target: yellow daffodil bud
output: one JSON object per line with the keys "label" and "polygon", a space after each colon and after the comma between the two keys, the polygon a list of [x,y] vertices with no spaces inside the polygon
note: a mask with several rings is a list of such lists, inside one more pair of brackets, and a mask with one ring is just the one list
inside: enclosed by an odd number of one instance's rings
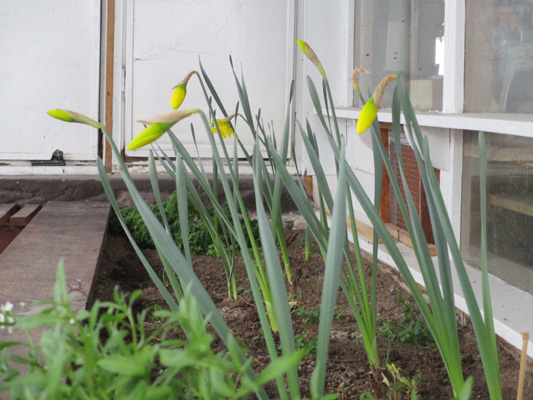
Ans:
{"label": "yellow daffodil bud", "polygon": [[372,96],[365,104],[360,112],[359,117],[357,124],[357,130],[358,134],[365,132],[371,125],[375,119],[377,115],[384,93],[386,87],[392,80],[396,79],[396,74],[390,74],[385,77],[378,85],[375,90]]}
{"label": "yellow daffodil bud", "polygon": [[[239,114],[234,114],[222,119],[216,119],[218,126],[220,130],[220,133],[223,139],[230,138],[233,134],[234,136],[234,131],[230,124],[230,120],[237,116]],[[211,129],[213,133],[217,133],[217,130],[216,126],[212,126]],[[215,123],[211,121],[209,121],[213,124]]]}
{"label": "yellow daffodil bud", "polygon": [[178,109],[179,107],[183,102],[186,95],[186,88],[187,84],[186,83],[175,87],[171,99],[171,108],[174,109]]}
{"label": "yellow daffodil bud", "polygon": [[360,134],[367,130],[369,128],[376,117],[379,109],[375,104],[373,96],[365,103],[359,115],[359,118],[357,122],[357,133]]}
{"label": "yellow daffodil bud", "polygon": [[144,146],[154,141],[160,137],[174,125],[173,123],[154,123],[146,128],[133,139],[130,143],[127,148],[129,150],[133,150]]}
{"label": "yellow daffodil bud", "polygon": [[61,121],[79,123],[91,126],[100,129],[104,126],[102,124],[84,115],[70,110],[55,109],[53,110],[48,110],[47,113],[51,116]]}
{"label": "yellow daffodil bud", "polygon": [[189,80],[193,74],[197,74],[197,71],[191,71],[183,80],[173,87],[174,90],[172,94],[171,101],[171,109],[178,109],[184,101],[187,91],[187,85]]}
{"label": "yellow daffodil bud", "polygon": [[68,113],[70,112],[60,109],[55,109],[53,110],[48,110],[47,113],[54,118],[67,122],[78,122]]}
{"label": "yellow daffodil bud", "polygon": [[200,111],[199,109],[188,109],[184,110],[179,110],[147,120],[138,121],[148,126],[131,141],[127,148],[129,150],[133,150],[146,145],[156,140],[171,128],[175,124],[182,119]]}
{"label": "yellow daffodil bud", "polygon": [[297,39],[298,44],[304,54],[316,67],[323,78],[324,80],[328,80],[327,79],[324,69],[316,54],[307,42],[300,40],[302,39]]}

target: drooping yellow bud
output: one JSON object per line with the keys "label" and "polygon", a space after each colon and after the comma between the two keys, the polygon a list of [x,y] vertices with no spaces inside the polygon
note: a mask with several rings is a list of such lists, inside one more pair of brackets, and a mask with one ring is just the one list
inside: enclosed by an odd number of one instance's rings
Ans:
{"label": "drooping yellow bud", "polygon": [[375,90],[371,98],[366,102],[361,111],[359,117],[357,124],[357,130],[358,134],[365,132],[371,125],[375,119],[377,115],[384,93],[386,87],[392,80],[396,79],[396,74],[390,74],[385,77],[378,85]]}
{"label": "drooping yellow bud", "polygon": [[133,150],[144,146],[154,141],[160,137],[174,125],[173,123],[154,123],[146,128],[133,139],[130,143],[127,148],[129,150]]}
{"label": "drooping yellow bud", "polygon": [[186,94],[186,84],[183,84],[176,87],[175,88],[172,95],[171,100],[171,108],[174,109],[178,109],[179,107],[183,102],[185,98]]}
{"label": "drooping yellow bud", "polygon": [[54,118],[67,122],[78,122],[68,113],[70,112],[60,109],[55,109],[53,110],[48,110],[47,113]]}
{"label": "drooping yellow bud", "polygon": [[187,91],[187,85],[189,80],[193,74],[197,74],[197,71],[190,71],[187,75],[183,80],[173,87],[174,90],[172,94],[171,101],[171,109],[178,109],[184,101]]}
{"label": "drooping yellow bud", "polygon": [[323,67],[321,63],[316,54],[307,42],[300,40],[302,39],[297,39],[297,42],[302,51],[307,58],[313,63],[325,81],[327,78]]}
{"label": "drooping yellow bud", "polygon": [[375,104],[373,96],[365,103],[359,115],[359,118],[357,122],[357,134],[361,134],[369,128],[376,117],[379,109]]}
{"label": "drooping yellow bud", "polygon": [[129,150],[133,150],[144,146],[156,140],[171,128],[175,124],[182,119],[200,111],[199,109],[188,109],[184,110],[178,110],[147,120],[140,120],[139,122],[149,126],[137,135],[130,143],[127,148]]}
{"label": "drooping yellow bud", "polygon": [[67,122],[79,123],[91,126],[100,130],[103,126],[102,124],[84,115],[70,110],[55,109],[53,110],[48,110],[47,113],[54,118]]}

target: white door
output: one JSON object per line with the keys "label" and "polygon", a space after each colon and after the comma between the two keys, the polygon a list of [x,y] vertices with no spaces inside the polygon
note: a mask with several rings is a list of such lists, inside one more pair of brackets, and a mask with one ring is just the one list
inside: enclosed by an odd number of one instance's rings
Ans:
{"label": "white door", "polygon": [[[184,78],[191,70],[199,70],[199,58],[213,83],[228,113],[234,112],[238,96],[229,60],[231,54],[238,76],[243,70],[253,113],[261,109],[265,124],[274,121],[273,128],[277,135],[281,135],[285,118],[289,86],[293,75],[294,23],[294,2],[279,1],[213,0],[181,1],[171,0],[135,0],[126,4],[126,63],[125,108],[124,121],[126,146],[144,127],[136,121],[170,112],[171,88]],[[206,132],[198,116],[193,116],[172,128],[192,151],[193,142],[189,125],[194,122],[196,135],[202,156],[209,156],[210,149]],[[192,77],[187,88],[187,96],[181,108],[197,107],[207,112],[207,105],[198,80]],[[252,144],[252,135],[241,119],[237,124],[237,135],[246,144]],[[149,146],[126,153],[131,156],[146,156]],[[171,151],[170,140],[164,135],[157,142],[166,150]],[[217,117],[222,114],[217,108]]]}
{"label": "white door", "polygon": [[98,139],[96,130],[79,124],[66,124],[51,118],[45,112],[50,109],[63,108],[78,111],[97,120],[99,107],[100,43],[100,0],[0,0],[0,160],[16,160],[49,159],[56,148],[63,151],[65,159],[76,160],[94,160],[97,154]]}

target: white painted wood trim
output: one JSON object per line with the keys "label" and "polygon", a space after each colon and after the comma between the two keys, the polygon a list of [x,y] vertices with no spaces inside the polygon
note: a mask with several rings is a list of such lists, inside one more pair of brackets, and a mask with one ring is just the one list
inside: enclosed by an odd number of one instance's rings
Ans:
{"label": "white painted wood trim", "polygon": [[465,59],[464,55],[465,45],[465,0],[445,1],[445,19],[444,23],[445,29],[445,43],[443,97],[443,112],[448,113],[462,113],[464,106],[464,67]]}
{"label": "white painted wood trim", "polygon": [[[533,138],[533,114],[485,113],[446,113],[424,112],[417,112],[416,115],[419,125],[423,127],[432,127],[452,129],[489,132],[527,137]],[[337,108],[336,113],[337,117],[354,120],[358,120],[361,108]],[[378,119],[382,122],[392,123],[392,114],[390,110],[380,110],[378,113]],[[401,122],[406,123],[402,114]]]}
{"label": "white painted wood trim", "polygon": [[98,175],[97,167],[91,162],[92,165],[83,165],[61,166],[42,166],[20,165],[12,165],[0,167],[0,175],[10,176],[21,175],[27,176],[31,175],[36,176],[46,176],[69,175]]}
{"label": "white painted wood trim", "polygon": [[[133,130],[133,84],[134,62],[134,7],[135,1],[126,1],[125,25],[124,58],[122,70],[124,77],[124,127],[122,147],[124,149],[126,142],[126,138],[130,137]],[[135,154],[138,156],[143,156],[139,154]]]}
{"label": "white painted wood trim", "polygon": [[[123,148],[125,140],[125,67],[127,32],[126,33],[127,0],[116,0],[115,5],[115,27],[114,50],[113,88],[113,140],[119,149]],[[113,170],[118,169],[118,161],[113,153],[112,162]]]}
{"label": "white painted wood trim", "polygon": [[[350,0],[345,0],[343,5],[345,18],[345,32],[344,36],[345,44],[345,56],[344,54],[346,69],[345,75],[349,82],[354,65],[355,57],[355,2]],[[352,84],[348,84],[346,87],[346,91],[344,96],[346,106],[354,106],[354,92]]]}
{"label": "white painted wood trim", "polygon": [[[102,54],[104,54],[101,45],[101,39],[100,35],[94,35],[92,39],[92,48],[97,49],[98,53],[97,56],[99,60],[97,67],[93,68],[91,80],[98,84],[91,85],[91,89],[94,93],[91,93],[91,98],[95,99],[95,104],[91,105],[91,108],[89,116],[91,118],[98,119],[101,105],[101,101],[100,80],[102,76],[101,71]],[[98,153],[98,135],[96,131],[92,129],[90,143],[90,155],[85,155],[71,154],[70,157],[74,160],[96,160]],[[103,1],[99,0],[93,3],[94,8],[93,14],[99,16],[96,22],[95,31],[101,34],[101,31],[103,23],[101,10]]]}
{"label": "white painted wood trim", "polygon": [[291,83],[294,78],[295,80],[296,72],[297,42],[298,20],[298,0],[290,0],[287,4],[287,35],[286,58],[287,61],[286,66],[286,98],[285,105],[287,108],[288,102],[288,97]]}
{"label": "white painted wood trim", "polygon": [[[298,32],[298,0],[290,0],[287,5],[287,35],[286,58],[287,62],[286,71],[286,82],[285,86],[286,90],[285,95],[285,110],[289,105],[290,84],[294,81],[295,87],[293,94],[292,102],[290,106],[290,129],[289,138],[291,146],[295,142],[296,122],[296,85],[298,45],[297,46]],[[289,151],[288,158],[291,159],[292,155]]]}
{"label": "white painted wood trim", "polygon": [[99,99],[99,121],[104,125],[106,125],[106,86],[107,75],[106,72],[107,46],[108,18],[107,6],[108,0],[101,0],[101,14],[100,21],[101,19],[100,40],[100,84],[99,88],[100,92]]}

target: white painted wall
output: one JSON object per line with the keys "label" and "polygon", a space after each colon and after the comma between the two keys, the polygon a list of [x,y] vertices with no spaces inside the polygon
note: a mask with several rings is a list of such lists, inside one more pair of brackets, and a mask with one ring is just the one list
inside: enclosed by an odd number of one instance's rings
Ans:
{"label": "white painted wall", "polygon": [[[353,103],[353,89],[350,80],[353,63],[353,48],[354,26],[353,1],[345,0],[328,0],[324,1],[300,1],[298,11],[298,35],[314,49],[325,69],[336,107],[351,107]],[[313,80],[319,94],[322,95],[322,79],[313,64],[298,50],[296,81],[297,85],[296,108],[298,119],[303,125],[308,118],[319,143],[321,161],[333,191],[335,187],[335,164],[333,154],[327,151],[329,145],[314,109],[308,90],[307,75]],[[347,138],[347,151],[349,162],[356,172],[367,193],[372,196],[374,188],[373,177],[373,163],[368,137],[357,135],[353,119],[339,119],[339,129]],[[299,131],[295,132],[296,149],[301,152],[298,158],[302,160],[302,170],[313,176],[313,170],[302,146]],[[362,213],[362,209],[354,198],[354,204],[358,212]],[[364,220],[365,216],[361,214],[360,218]]]}
{"label": "white painted wall", "polygon": [[46,110],[56,108],[72,109],[98,119],[100,52],[100,0],[0,0],[0,160],[50,159],[54,149],[61,149],[66,159],[77,160],[95,160],[97,152],[97,132],[92,128],[75,124],[65,124],[53,119],[46,114]]}
{"label": "white painted wall", "polygon": [[[230,54],[238,75],[243,71],[253,112],[261,109],[266,123],[272,121],[275,133],[281,134],[284,124],[290,80],[293,76],[294,20],[294,2],[263,2],[244,0],[232,0],[218,1],[203,0],[191,2],[162,0],[136,0],[126,3],[126,29],[127,33],[125,61],[125,111],[123,124],[126,144],[143,129],[142,125],[134,121],[170,112],[171,88],[179,82],[192,70],[200,71],[199,58],[215,87],[228,113],[232,114],[239,99],[229,59]],[[209,156],[210,151],[205,130],[198,116],[194,116],[172,128],[192,150],[193,144],[189,124],[194,123],[201,154]],[[187,96],[181,108],[197,107],[207,111],[207,105],[198,80],[193,76],[189,82]],[[237,134],[244,143],[251,144],[253,137],[241,119],[237,124]],[[165,135],[157,141],[166,150],[171,150],[170,142]],[[147,154],[147,148],[127,152],[128,155],[142,156]]]}

